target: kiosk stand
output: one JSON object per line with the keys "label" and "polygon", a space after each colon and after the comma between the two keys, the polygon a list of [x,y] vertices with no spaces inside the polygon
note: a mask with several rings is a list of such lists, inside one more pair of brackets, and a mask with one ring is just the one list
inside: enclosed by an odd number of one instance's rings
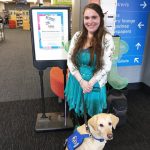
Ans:
{"label": "kiosk stand", "polygon": [[69,12],[70,8],[68,7],[34,7],[30,9],[30,16],[32,44],[33,60],[33,64],[39,71],[40,81],[41,91],[42,109],[42,113],[38,113],[37,118],[35,129],[38,132],[42,131],[55,130],[68,129],[73,128],[73,125],[71,120],[67,115],[67,106],[66,101],[65,99],[64,106],[64,112],[47,113],[46,114],[45,109],[44,86],[43,79],[44,70],[48,67],[59,67],[63,69],[64,77],[64,87],[66,83],[67,65],[67,53],[62,46],[62,42],[66,42],[69,41],[70,34],[69,30],[70,28],[69,17],[70,19]]}
{"label": "kiosk stand", "polygon": [[[43,75],[44,71],[43,70],[39,70],[40,81],[41,91],[42,108],[42,113],[39,113],[37,116],[37,118],[35,130],[38,131],[53,130],[66,129],[73,128],[73,125],[71,120],[67,115],[67,106],[66,101],[65,99],[64,106],[64,112],[47,113],[45,111],[45,103],[44,92]],[[64,83],[66,83],[65,79],[66,75],[66,69],[67,68],[63,69],[64,77]]]}

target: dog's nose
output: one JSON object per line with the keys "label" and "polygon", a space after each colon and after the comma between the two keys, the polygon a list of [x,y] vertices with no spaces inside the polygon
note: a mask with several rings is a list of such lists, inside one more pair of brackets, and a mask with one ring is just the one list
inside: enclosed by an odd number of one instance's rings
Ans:
{"label": "dog's nose", "polygon": [[108,134],[107,136],[109,140],[113,139],[113,134]]}

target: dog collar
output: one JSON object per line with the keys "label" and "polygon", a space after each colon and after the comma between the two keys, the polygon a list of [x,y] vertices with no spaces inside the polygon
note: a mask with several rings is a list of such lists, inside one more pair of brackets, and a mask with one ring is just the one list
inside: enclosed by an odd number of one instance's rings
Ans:
{"label": "dog collar", "polygon": [[100,142],[104,142],[104,138],[97,138],[93,136],[95,135],[92,134],[88,125],[86,125],[86,130],[90,131],[89,132],[90,137],[91,137],[96,140]]}
{"label": "dog collar", "polygon": [[93,139],[94,139],[100,142],[104,142],[104,139],[102,138],[97,138],[92,135],[91,135]]}

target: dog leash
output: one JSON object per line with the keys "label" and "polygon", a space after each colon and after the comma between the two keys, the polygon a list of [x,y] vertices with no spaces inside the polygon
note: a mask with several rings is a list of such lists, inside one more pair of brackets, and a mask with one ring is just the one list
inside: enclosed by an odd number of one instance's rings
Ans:
{"label": "dog leash", "polygon": [[[84,99],[84,94],[82,90],[82,100],[84,112],[84,121],[86,126],[86,130],[89,130],[90,133],[90,131],[87,120],[87,116],[86,107]],[[97,92],[101,89],[98,87],[94,87],[93,90],[93,92]]]}
{"label": "dog leash", "polygon": [[86,110],[86,106],[84,100],[84,94],[82,90],[82,100],[84,112],[84,120],[86,128],[86,130],[90,131],[87,120],[87,115],[86,112],[87,114]]}
{"label": "dog leash", "polygon": [[[86,111],[86,107],[84,99],[84,94],[82,91],[82,100],[84,112],[84,119],[86,130],[89,131],[89,136],[96,140],[100,142],[103,142],[105,140],[102,138],[98,138],[94,137],[90,130],[89,125],[88,127],[87,116],[86,112],[87,113]],[[92,89],[95,91],[93,92],[96,92],[101,89],[99,88],[95,87],[97,88]]]}

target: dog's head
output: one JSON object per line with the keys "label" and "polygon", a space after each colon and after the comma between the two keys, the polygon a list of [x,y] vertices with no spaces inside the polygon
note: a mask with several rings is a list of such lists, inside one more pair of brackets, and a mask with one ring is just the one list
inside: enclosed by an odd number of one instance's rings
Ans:
{"label": "dog's head", "polygon": [[117,124],[118,124],[119,120],[119,118],[112,114],[102,113],[100,114],[94,115],[93,117],[89,119],[88,123],[91,131],[92,133],[102,137],[106,140],[110,140],[113,139],[112,127],[113,128],[115,129]]}

